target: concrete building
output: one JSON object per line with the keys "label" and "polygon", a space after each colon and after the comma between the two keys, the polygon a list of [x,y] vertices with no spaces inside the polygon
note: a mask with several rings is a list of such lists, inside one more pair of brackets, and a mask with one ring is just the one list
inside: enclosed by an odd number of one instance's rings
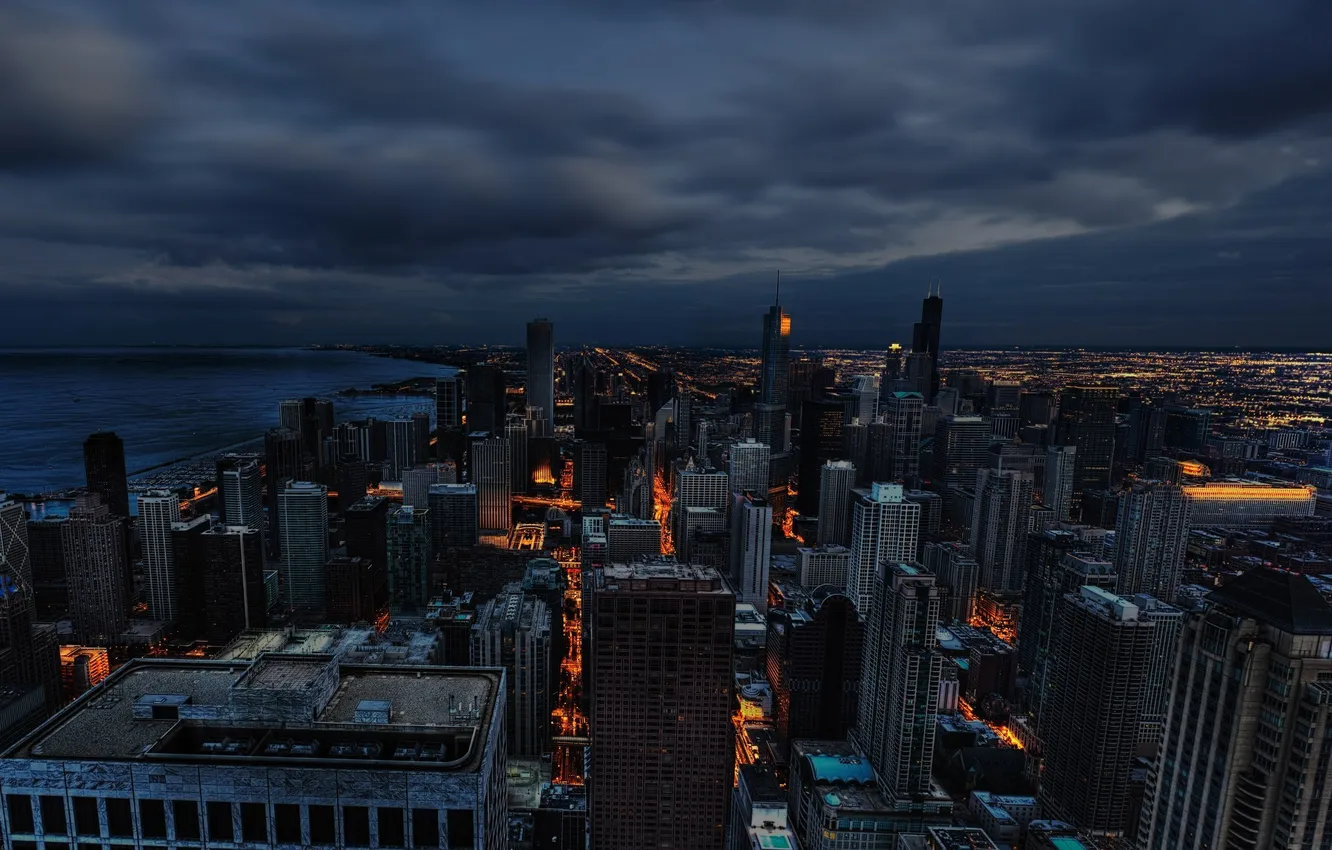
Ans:
{"label": "concrete building", "polygon": [[969,623],[973,615],[980,568],[972,554],[970,547],[958,541],[936,541],[925,543],[923,564],[934,576],[941,595],[940,618],[942,622],[954,622]]}
{"label": "concrete building", "polygon": [[1003,592],[1021,591],[1024,585],[1025,573],[1025,545],[1029,529],[1034,483],[1031,473],[982,469],[977,473],[976,502],[969,542],[980,569],[979,586],[987,590]]}
{"label": "concrete building", "polygon": [[883,562],[895,563],[910,562],[915,559],[919,531],[920,505],[904,500],[902,485],[875,482],[869,490],[853,490],[850,543],[851,557],[847,577],[847,593],[863,616],[869,617],[872,611],[876,568]]}
{"label": "concrete building", "polygon": [[470,439],[471,480],[476,489],[479,509],[479,529],[482,534],[506,534],[512,526],[510,463],[509,449],[506,438],[474,433]]}
{"label": "concrete building", "polygon": [[435,388],[436,427],[440,431],[458,428],[462,425],[463,395],[463,379],[459,376],[453,375],[435,379]]}
{"label": "concrete building", "polygon": [[777,848],[796,848],[798,844],[788,822],[788,800],[786,792],[771,767],[756,765],[739,766],[731,807],[730,842],[728,850],[773,850]]}
{"label": "concrete building", "polygon": [[154,619],[170,622],[177,620],[176,581],[172,541],[172,526],[181,519],[179,496],[169,490],[152,490],[138,496],[138,532],[143,555],[143,564],[150,616]]}
{"label": "concrete building", "polygon": [[1076,462],[1076,446],[1053,445],[1046,448],[1046,459],[1042,495],[1042,502],[1054,511],[1056,522],[1069,521],[1072,506],[1074,483],[1074,473]]}
{"label": "concrete building", "polygon": [[62,524],[62,539],[70,610],[76,641],[92,644],[112,644],[126,628],[133,590],[126,562],[124,519],[114,514],[98,495],[80,496],[69,514],[68,521]]}
{"label": "concrete building", "polygon": [[605,542],[606,549],[605,560],[609,563],[631,563],[645,558],[655,558],[661,554],[661,526],[658,521],[641,519],[616,514],[611,516],[606,525]]}
{"label": "concrete building", "polygon": [[1197,850],[1210,847],[1257,848],[1322,846],[1332,839],[1332,827],[1327,816],[1328,798],[1322,791],[1332,750],[1332,608],[1308,577],[1259,567],[1212,591],[1203,610],[1188,614],[1179,637],[1178,662],[1171,677],[1169,707],[1158,758],[1149,774],[1137,844],[1144,850]]}
{"label": "concrete building", "polygon": [[1180,486],[1156,481],[1135,482],[1132,487],[1120,494],[1116,527],[1114,560],[1119,576],[1119,591],[1126,594],[1147,593],[1163,600],[1173,601],[1184,561],[1188,541],[1190,505]]}
{"label": "concrete building", "polygon": [[387,579],[390,606],[392,610],[404,613],[415,612],[424,608],[431,598],[430,576],[432,548],[432,540],[429,509],[417,509],[407,505],[389,511],[386,519]]}
{"label": "concrete building", "polygon": [[536,596],[525,594],[521,584],[513,583],[493,599],[478,607],[472,629],[471,660],[472,666],[497,667],[505,669],[508,707],[506,714],[509,750],[513,755],[538,757],[550,751],[551,712],[558,683],[551,680],[552,664],[552,629],[550,612],[545,602]]}
{"label": "concrete building", "polygon": [[437,484],[429,487],[427,501],[429,507],[432,544],[434,551],[441,552],[452,547],[468,547],[476,545],[479,535],[479,512],[477,486],[473,484]]}
{"label": "concrete building", "polygon": [[1183,485],[1183,492],[1188,504],[1189,524],[1191,528],[1218,526],[1238,528],[1269,527],[1279,518],[1314,516],[1317,504],[1317,489],[1309,484],[1265,483],[1231,479],[1222,479],[1196,485]]}
{"label": "concrete building", "polygon": [[844,546],[822,545],[817,547],[797,547],[797,553],[800,584],[811,590],[824,585],[831,585],[839,589],[845,589],[847,585],[847,574],[851,557],[851,550]]}
{"label": "concrete building", "polygon": [[123,441],[112,431],[102,431],[91,434],[83,444],[83,450],[87,488],[90,493],[101,497],[102,502],[112,515],[127,520],[130,516],[128,488]]}
{"label": "concrete building", "polygon": [[540,411],[540,418],[546,422],[546,434],[553,433],[555,413],[555,364],[553,323],[542,317],[526,323],[526,362],[527,368],[525,392],[526,407],[531,412]]}
{"label": "concrete building", "polygon": [[[262,469],[258,457],[231,453],[218,460],[217,471],[218,503],[220,520],[224,525],[252,527],[260,533],[262,539],[266,539],[262,484]],[[140,517],[144,513],[140,501]]]}
{"label": "concrete building", "polygon": [[298,610],[319,611],[325,603],[325,568],[328,558],[328,507],[327,488],[312,482],[292,482],[279,493],[279,512],[284,594],[288,606]]}
{"label": "concrete building", "polygon": [[773,720],[779,740],[785,744],[804,738],[842,740],[855,724],[858,710],[865,625],[850,599],[837,589],[825,586],[808,592],[787,586],[781,607],[770,609],[767,616],[766,671],[773,694]]}
{"label": "concrete building", "polygon": [[751,439],[747,439],[730,447],[728,464],[729,486],[732,491],[752,490],[757,493],[766,491],[768,487],[771,450],[768,445]]}
{"label": "concrete building", "polygon": [[218,524],[202,532],[199,541],[201,552],[203,603],[202,638],[213,645],[226,644],[242,630],[260,628],[267,626],[267,603],[264,590],[264,560],[262,539],[258,530],[246,525],[231,526]]}
{"label": "concrete building", "polygon": [[[402,505],[410,507],[424,509],[428,508],[430,487],[447,482],[443,481],[446,468],[445,464],[432,462],[417,465],[404,470],[401,477],[403,498]],[[456,467],[452,471],[456,476]]]}
{"label": "concrete building", "polygon": [[[921,436],[924,398],[920,393],[905,391],[895,391],[887,394],[884,400],[882,412],[883,423],[887,426],[888,456],[889,466],[886,477],[878,477],[875,480],[887,480],[897,482],[907,482],[919,475]],[[879,476],[880,469],[874,473]]]}
{"label": "concrete building", "polygon": [[72,840],[87,846],[224,846],[449,847],[503,850],[506,846],[504,675],[500,670],[346,664],[336,656],[266,654],[254,662],[134,659],[0,757],[0,777],[8,803],[0,812],[6,850]]}
{"label": "concrete building", "polygon": [[585,511],[606,506],[608,493],[609,459],[607,446],[604,442],[594,441],[578,441],[575,446],[574,486],[576,497]]}
{"label": "concrete building", "polygon": [[748,492],[735,492],[731,511],[730,570],[737,601],[754,605],[760,613],[767,612],[769,566],[771,558],[772,510],[763,496]]}
{"label": "concrete building", "polygon": [[855,465],[849,461],[839,460],[826,462],[820,469],[820,494],[817,535],[817,543],[831,545],[847,545],[850,528],[850,513],[857,473]]}
{"label": "concrete building", "polygon": [[1178,640],[1184,619],[1184,611],[1146,594],[1135,594],[1131,600],[1139,607],[1140,616],[1155,623],[1150,659],[1144,684],[1138,741],[1140,745],[1154,753],[1162,733],[1169,705],[1171,680],[1170,676],[1174,666]]}
{"label": "concrete building", "polygon": [[606,565],[598,574],[586,615],[591,624],[591,639],[585,659],[591,678],[589,798],[591,850],[644,850],[671,847],[719,850],[723,847],[728,804],[733,781],[734,735],[731,720],[732,664],[735,597],[715,570],[660,560],[651,563]]}
{"label": "concrete building", "polygon": [[1071,511],[1081,517],[1081,505],[1084,490],[1104,490],[1110,485],[1115,443],[1116,413],[1119,389],[1112,386],[1067,386],[1060,391],[1054,443],[1075,447]]}

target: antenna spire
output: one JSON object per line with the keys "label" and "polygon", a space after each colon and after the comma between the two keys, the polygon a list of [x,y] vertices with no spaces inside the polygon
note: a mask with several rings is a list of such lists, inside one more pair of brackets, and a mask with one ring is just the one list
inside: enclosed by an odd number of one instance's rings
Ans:
{"label": "antenna spire", "polygon": [[780,268],[776,272],[776,298],[775,305],[780,307]]}

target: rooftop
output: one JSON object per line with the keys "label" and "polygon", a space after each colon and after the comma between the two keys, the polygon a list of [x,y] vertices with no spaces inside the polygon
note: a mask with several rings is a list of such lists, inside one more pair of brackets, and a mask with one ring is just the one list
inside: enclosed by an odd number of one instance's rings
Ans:
{"label": "rooftop", "polygon": [[1209,602],[1275,626],[1288,633],[1308,635],[1332,635],[1332,607],[1307,576],[1266,568],[1259,568],[1248,571],[1212,592],[1207,597]]}

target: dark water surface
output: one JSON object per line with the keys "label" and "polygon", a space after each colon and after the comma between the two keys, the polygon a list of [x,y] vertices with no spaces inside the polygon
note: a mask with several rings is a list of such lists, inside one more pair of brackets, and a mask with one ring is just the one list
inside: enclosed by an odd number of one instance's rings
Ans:
{"label": "dark water surface", "polygon": [[279,400],[306,395],[332,396],[338,420],[432,409],[431,399],[419,397],[344,397],[333,395],[337,390],[415,377],[452,374],[451,368],[351,352],[294,349],[217,348],[0,349],[0,491],[31,494],[83,485],[82,441],[94,430],[114,430],[125,443],[128,469],[132,472],[179,458],[212,451],[261,437],[267,428],[276,426]]}

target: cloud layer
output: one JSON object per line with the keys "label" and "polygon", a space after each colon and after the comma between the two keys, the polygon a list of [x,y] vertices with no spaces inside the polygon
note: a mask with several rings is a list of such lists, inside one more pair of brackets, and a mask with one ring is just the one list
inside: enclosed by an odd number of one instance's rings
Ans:
{"label": "cloud layer", "polygon": [[0,12],[0,294],[11,306],[14,343],[407,341],[442,342],[516,341],[527,312],[554,317],[567,341],[749,344],[775,269],[782,268],[799,343],[883,344],[903,334],[927,279],[943,278],[956,343],[1316,344],[1325,332],[1310,316],[1332,312],[1328,271],[1332,130],[1332,5],[1294,0],[1157,3],[1133,0],[760,3],[747,0],[657,0],[624,7],[602,1],[364,4],[347,2],[111,4],[45,1]]}

